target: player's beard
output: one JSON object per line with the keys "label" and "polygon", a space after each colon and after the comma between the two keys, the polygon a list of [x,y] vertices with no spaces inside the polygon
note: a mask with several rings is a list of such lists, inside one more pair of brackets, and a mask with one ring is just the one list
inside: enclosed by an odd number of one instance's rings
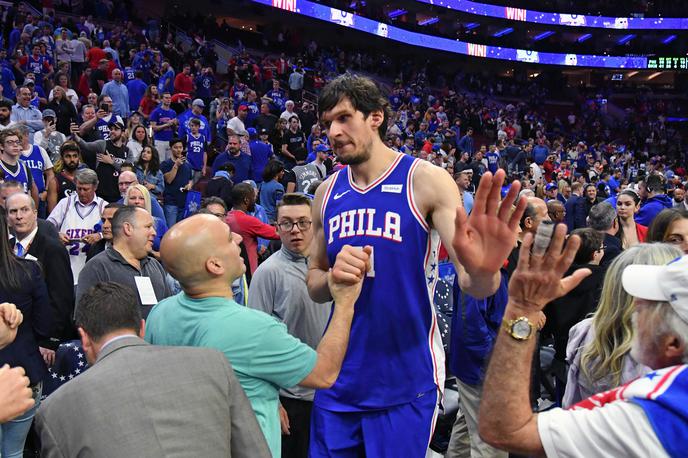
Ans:
{"label": "player's beard", "polygon": [[348,154],[338,154],[335,146],[335,153],[341,164],[346,165],[358,165],[364,163],[370,159],[372,146],[372,141],[370,141],[358,148],[352,153]]}

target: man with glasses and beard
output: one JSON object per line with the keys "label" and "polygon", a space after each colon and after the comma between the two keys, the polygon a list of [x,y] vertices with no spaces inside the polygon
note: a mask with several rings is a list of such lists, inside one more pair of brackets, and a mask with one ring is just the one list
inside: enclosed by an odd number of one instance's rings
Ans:
{"label": "man with glasses and beard", "polygon": [[72,141],[68,141],[63,143],[60,149],[60,156],[62,165],[62,169],[54,175],[53,179],[48,181],[47,188],[48,195],[47,200],[49,214],[53,210],[59,201],[76,192],[75,175],[77,170],[81,167],[80,158],[80,150],[77,144]]}
{"label": "man with glasses and beard", "polygon": [[119,121],[113,121],[108,125],[109,133],[109,139],[105,140],[99,140],[92,142],[85,142],[75,131],[74,136],[76,141],[84,155],[86,160],[93,161],[95,155],[95,170],[98,175],[99,182],[98,191],[98,196],[111,203],[118,201],[121,197],[118,185],[118,178],[120,168],[127,158],[129,154],[129,150],[125,143],[124,134],[124,124]]}

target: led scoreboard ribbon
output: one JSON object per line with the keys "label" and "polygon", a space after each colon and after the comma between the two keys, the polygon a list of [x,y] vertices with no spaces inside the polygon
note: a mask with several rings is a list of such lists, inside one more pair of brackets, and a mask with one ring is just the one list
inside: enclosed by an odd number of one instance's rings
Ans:
{"label": "led scoreboard ribbon", "polygon": [[607,28],[637,30],[673,30],[688,29],[688,18],[636,17],[611,17],[588,15],[543,12],[511,7],[479,3],[468,0],[415,0],[420,2],[453,10],[459,12],[495,18],[521,21],[549,25],[556,25],[576,27]]}
{"label": "led scoreboard ribbon", "polygon": [[410,45],[439,50],[464,55],[485,58],[537,64],[618,69],[648,69],[648,58],[644,56],[614,56],[543,52],[471,43],[410,31],[394,26],[306,0],[251,0],[256,3],[313,18]]}
{"label": "led scoreboard ribbon", "polygon": [[688,70],[688,57],[684,56],[661,56],[657,57],[648,57],[647,66],[648,69],[666,70]]}

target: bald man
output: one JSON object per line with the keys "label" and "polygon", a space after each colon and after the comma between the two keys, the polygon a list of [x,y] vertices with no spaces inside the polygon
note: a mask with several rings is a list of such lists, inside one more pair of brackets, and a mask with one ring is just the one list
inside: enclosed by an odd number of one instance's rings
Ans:
{"label": "bald man", "polygon": [[[286,326],[263,312],[238,305],[233,299],[231,283],[246,271],[235,236],[224,222],[212,215],[199,214],[175,224],[165,235],[161,244],[161,258],[169,273],[179,281],[184,292],[161,302],[151,310],[146,327],[146,341],[158,345],[199,346],[215,348],[223,352],[234,368],[238,378],[248,397],[273,455],[279,457],[281,440],[278,395],[279,389],[300,385],[312,388],[330,388],[337,379],[348,344],[351,323],[354,311],[353,306],[360,293],[362,278],[351,287],[335,284],[328,278],[335,304],[329,326],[316,350],[288,334]],[[369,262],[369,248],[365,247],[363,255]]]}
{"label": "bald man", "polygon": [[119,174],[118,181],[118,189],[121,196],[123,198],[125,197],[127,189],[134,184],[138,184],[138,180],[136,174],[130,171],[123,171]]}

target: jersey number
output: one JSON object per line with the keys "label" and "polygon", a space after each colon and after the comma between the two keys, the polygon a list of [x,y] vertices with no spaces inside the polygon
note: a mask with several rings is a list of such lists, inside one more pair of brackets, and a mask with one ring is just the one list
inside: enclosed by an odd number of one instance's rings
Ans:
{"label": "jersey number", "polygon": [[80,252],[83,253],[87,253],[90,247],[91,246],[87,244],[83,244],[83,247],[81,247],[82,243],[80,242],[74,242],[70,244],[69,253],[69,255],[74,256],[79,256]]}

